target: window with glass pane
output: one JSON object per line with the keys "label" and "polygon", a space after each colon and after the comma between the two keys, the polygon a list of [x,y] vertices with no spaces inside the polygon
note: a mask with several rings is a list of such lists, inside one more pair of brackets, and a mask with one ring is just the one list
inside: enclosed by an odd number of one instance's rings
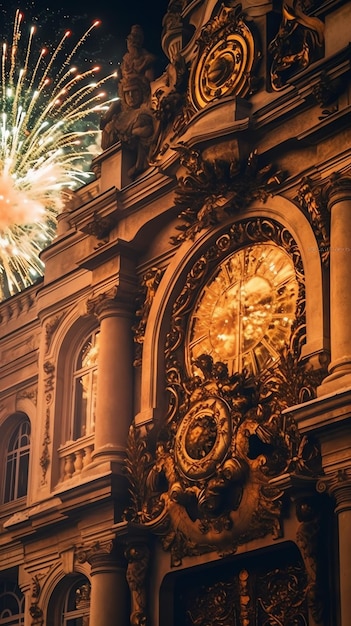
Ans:
{"label": "window with glass pane", "polygon": [[80,350],[75,364],[74,381],[74,416],[72,437],[74,440],[92,433],[94,429],[95,419],[96,397],[97,373],[97,360],[99,345],[99,331],[94,331],[84,343]]}
{"label": "window with glass pane", "polygon": [[63,618],[63,626],[89,626],[90,590],[90,584],[88,580],[82,577],[74,583],[66,596],[64,605]]}
{"label": "window with glass pane", "polygon": [[24,624],[24,596],[20,590],[16,583],[8,582],[2,581],[4,582],[0,582],[0,626],[18,626]]}
{"label": "window with glass pane", "polygon": [[20,423],[12,434],[9,441],[6,458],[5,482],[4,503],[9,502],[25,496],[27,492],[30,446],[30,423],[27,418]]}

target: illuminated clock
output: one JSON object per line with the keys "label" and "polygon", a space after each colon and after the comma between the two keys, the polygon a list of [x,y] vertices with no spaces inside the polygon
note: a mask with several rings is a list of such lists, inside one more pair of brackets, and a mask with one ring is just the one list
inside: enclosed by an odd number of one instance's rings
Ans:
{"label": "illuminated clock", "polygon": [[202,354],[212,355],[213,361],[222,361],[228,365],[229,374],[246,369],[256,375],[279,359],[280,351],[289,340],[292,326],[295,316],[299,287],[293,262],[289,255],[279,246],[269,243],[259,243],[238,250],[225,259],[217,268],[204,287],[196,303],[189,322],[187,344],[188,369],[193,375],[197,373],[194,361]]}

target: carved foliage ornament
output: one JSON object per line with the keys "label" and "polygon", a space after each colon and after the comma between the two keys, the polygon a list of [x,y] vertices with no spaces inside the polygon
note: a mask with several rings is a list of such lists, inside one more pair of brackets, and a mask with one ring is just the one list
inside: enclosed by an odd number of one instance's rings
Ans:
{"label": "carved foliage ornament", "polygon": [[45,427],[42,445],[42,452],[39,461],[42,471],[42,485],[45,485],[47,481],[46,477],[50,462],[49,446],[51,442],[50,435],[50,429],[51,407],[53,400],[55,366],[49,361],[45,361],[43,368],[45,376],[44,379],[45,405],[46,403],[45,414]]}
{"label": "carved foliage ornament", "polygon": [[223,564],[196,576],[189,577],[182,583],[178,592],[176,602],[177,622],[189,626],[206,626],[211,623],[220,626],[256,626],[260,625],[269,626],[295,625],[306,626],[308,617],[308,609],[306,599],[306,578],[302,562],[298,555],[283,548],[284,560],[275,557],[272,553],[252,562],[247,558],[245,567],[236,568],[234,562],[227,566]]}
{"label": "carved foliage ornament", "polygon": [[137,299],[137,306],[136,315],[138,322],[134,327],[135,356],[134,365],[137,366],[141,365],[142,349],[147,320],[150,308],[163,274],[163,270],[156,267],[152,267],[144,274],[139,295]]}
{"label": "carved foliage ornament", "polygon": [[328,207],[328,188],[318,185],[308,178],[304,178],[298,192],[297,199],[302,207],[307,213],[314,231],[321,259],[325,265],[329,265],[330,247],[330,213]]}
{"label": "carved foliage ornament", "polygon": [[[189,238],[193,240],[197,233],[210,226],[221,222],[229,215],[235,215],[255,199],[266,200],[271,190],[283,180],[284,173],[278,170],[271,164],[262,164],[256,151],[252,152],[246,161],[232,156],[228,158],[228,151],[223,146],[223,157],[218,156],[205,158],[198,150],[188,148],[185,144],[180,144],[174,148],[179,154],[180,163],[186,170],[185,175],[179,178],[175,198],[175,204],[179,211],[178,217],[182,223],[175,228],[181,232],[170,240],[174,245]],[[238,154],[239,149],[236,141],[230,147],[231,154]]]}
{"label": "carved foliage ornament", "polygon": [[200,110],[215,99],[231,95],[243,97],[254,90],[255,80],[253,76],[254,67],[260,55],[258,51],[252,26],[246,21],[239,4],[235,7],[226,7],[222,5],[219,14],[204,26],[197,41],[198,47],[198,59],[193,65],[190,77],[191,100],[196,110]]}
{"label": "carved foliage ornament", "polygon": [[[304,340],[304,282],[301,259],[296,243],[288,231],[272,220],[256,218],[235,224],[209,247],[187,275],[184,288],[174,303],[171,319],[171,328],[166,338],[165,357],[169,409],[164,421],[148,434],[132,427],[130,432],[127,467],[130,479],[131,507],[126,513],[128,519],[143,525],[162,537],[164,550],[170,550],[173,565],[178,565],[184,556],[216,550],[220,554],[232,553],[239,544],[270,533],[279,535],[283,492],[276,479],[287,473],[311,479],[320,472],[319,454],[315,445],[306,438],[301,438],[292,417],[280,414],[291,401],[296,404],[300,399],[313,396],[314,388],[320,381],[320,372],[309,373],[309,379],[298,363],[301,344]],[[216,361],[208,354],[198,356],[197,371],[186,367],[184,350],[187,336],[187,324],[199,290],[221,260],[242,246],[265,241],[279,245],[294,261],[299,290],[295,319],[291,327],[290,343],[281,354],[280,366],[273,365],[256,376],[246,369],[232,373],[225,362]]]}
{"label": "carved foliage ornament", "polygon": [[316,242],[321,259],[324,264],[328,267],[330,255],[330,222],[331,218],[330,209],[330,202],[334,194],[342,193],[348,196],[351,186],[351,179],[349,167],[345,172],[335,172],[326,179],[316,181],[311,178],[307,177],[303,179],[297,195],[297,199],[302,209],[307,213],[314,231]]}

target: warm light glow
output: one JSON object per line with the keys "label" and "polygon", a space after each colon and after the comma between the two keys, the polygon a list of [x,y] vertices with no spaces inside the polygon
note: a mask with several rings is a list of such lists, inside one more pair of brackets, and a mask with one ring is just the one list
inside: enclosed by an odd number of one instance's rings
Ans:
{"label": "warm light glow", "polygon": [[[289,339],[290,331],[295,315],[298,292],[298,284],[293,263],[284,250],[273,244],[257,244],[237,251],[224,261],[214,276],[210,279],[196,305],[189,327],[189,355],[191,363],[204,353],[211,355],[215,361],[224,361],[232,374],[245,368],[255,373],[262,370],[278,358],[280,350]],[[198,374],[190,363],[189,367],[194,374]]]}

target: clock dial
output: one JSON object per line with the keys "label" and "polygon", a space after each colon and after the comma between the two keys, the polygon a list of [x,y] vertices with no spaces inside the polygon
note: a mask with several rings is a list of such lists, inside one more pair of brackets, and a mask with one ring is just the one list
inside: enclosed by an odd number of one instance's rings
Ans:
{"label": "clock dial", "polygon": [[195,375],[193,361],[203,353],[211,355],[214,361],[222,361],[226,363],[230,374],[246,368],[254,374],[263,370],[279,358],[279,351],[289,340],[292,322],[294,320],[298,295],[298,283],[293,262],[283,249],[273,244],[264,243],[253,245],[239,250],[223,261],[202,291],[190,320],[188,335],[188,368]]}

